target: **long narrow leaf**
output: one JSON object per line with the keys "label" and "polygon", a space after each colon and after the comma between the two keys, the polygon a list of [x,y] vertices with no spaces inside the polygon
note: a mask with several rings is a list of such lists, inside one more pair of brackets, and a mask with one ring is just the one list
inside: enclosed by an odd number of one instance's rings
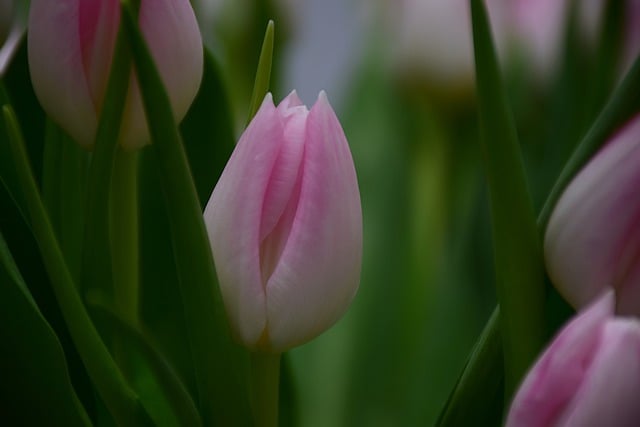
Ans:
{"label": "long narrow leaf", "polygon": [[40,425],[47,424],[71,426],[89,426],[91,423],[72,386],[62,347],[53,330],[38,308],[13,260],[2,234],[0,233],[0,313],[0,334],[3,350],[0,354],[0,396],[4,409],[0,414],[0,423],[9,421],[23,425]]}
{"label": "long narrow leaf", "polygon": [[116,334],[144,359],[145,364],[152,372],[180,424],[186,427],[197,427],[203,425],[198,411],[186,388],[164,357],[160,354],[146,336],[125,318],[117,313],[102,301],[91,300],[87,303],[94,314],[105,318],[116,331]]}
{"label": "long narrow leaf", "polygon": [[487,323],[471,353],[454,389],[443,409],[436,424],[439,427],[449,427],[469,425],[499,425],[502,418],[503,390],[503,368],[502,349],[499,326],[499,308],[496,308]]}
{"label": "long narrow leaf", "polygon": [[26,152],[23,139],[14,114],[10,106],[6,105],[2,107],[5,124],[7,125],[13,158],[23,194],[26,200],[33,231],[67,326],[88,372],[103,399],[117,420],[123,425],[150,425],[151,421],[134,394],[128,386],[101,339],[84,307],[63,257],[60,247],[54,233],[36,185]]}
{"label": "long narrow leaf", "polygon": [[538,222],[542,231],[546,229],[547,222],[558,199],[571,180],[593,155],[607,140],[615,130],[621,126],[635,114],[640,111],[640,60],[639,56],[622,82],[615,91],[596,120],[571,156],[554,185],[548,197],[538,218]]}
{"label": "long narrow leaf", "polygon": [[507,400],[537,354],[544,341],[544,269],[539,239],[513,120],[500,74],[485,7],[482,0],[471,0],[471,4],[477,87],[485,168],[489,187],[493,229],[493,241],[495,257],[497,294],[501,308],[500,329],[502,333],[505,364],[505,396]]}
{"label": "long narrow leaf", "polygon": [[250,122],[258,110],[263,100],[269,89],[272,64],[274,41],[274,22],[269,20],[264,38],[258,63],[251,102],[247,122],[248,124]]}
{"label": "long narrow leaf", "polygon": [[235,425],[249,423],[246,379],[247,355],[232,342],[217,281],[209,243],[194,183],[189,168],[186,156],[168,98],[158,72],[129,8],[124,4],[122,15],[133,55],[152,140],[156,153],[169,216],[173,243],[190,344],[194,359],[198,389],[198,400],[204,424]]}
{"label": "long narrow leaf", "polygon": [[131,61],[122,30],[120,30],[118,36],[108,84],[96,135],[94,151],[89,171],[87,197],[81,278],[81,288],[84,293],[91,289],[113,297],[113,281],[112,262],[109,231],[110,229],[109,200],[118,140],[128,87]]}

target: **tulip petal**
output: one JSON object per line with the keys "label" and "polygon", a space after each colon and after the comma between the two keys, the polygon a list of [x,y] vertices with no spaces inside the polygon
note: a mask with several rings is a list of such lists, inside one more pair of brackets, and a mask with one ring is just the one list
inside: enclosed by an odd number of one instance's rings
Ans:
{"label": "tulip petal", "polygon": [[269,93],[255,116],[241,137],[218,182],[205,209],[204,215],[223,297],[232,328],[241,342],[250,347],[254,347],[258,342],[265,329],[267,320],[265,292],[262,283],[260,263],[260,226],[263,200],[272,171],[283,143],[283,126]]}
{"label": "tulip petal", "polygon": [[[298,203],[301,176],[301,166],[304,149],[306,122],[308,114],[307,108],[302,105],[285,109],[281,108],[282,102],[278,108],[284,128],[283,141],[265,193],[260,230],[261,251],[260,252],[262,279],[263,285],[266,284],[278,263],[283,250],[289,236],[293,221],[293,216]],[[287,97],[284,102],[291,106]]]}
{"label": "tulip petal", "polygon": [[83,52],[80,40],[79,7],[80,0],[32,0],[30,6],[28,48],[29,65],[32,83],[38,99],[48,114],[80,144],[87,146],[92,144],[97,125],[96,110],[92,100],[83,62]]}
{"label": "tulip petal", "polygon": [[337,118],[322,91],[307,118],[306,135],[299,197],[289,237],[278,264],[267,284],[267,312],[270,343],[272,351],[282,351],[310,340],[332,325],[346,310],[358,287],[362,252],[362,215],[356,175],[348,143]]}
{"label": "tulip petal", "polygon": [[[203,47],[195,15],[188,0],[153,0],[155,1],[141,1],[139,15],[139,25],[151,52],[155,64],[160,74],[171,103],[177,123],[185,116],[199,89],[203,71]],[[122,146],[133,148],[142,146],[148,142],[149,134],[136,78],[132,74],[123,123]]]}
{"label": "tulip petal", "polygon": [[303,154],[306,124],[308,109],[303,105],[293,107],[291,96],[297,96],[294,93],[281,102],[277,109],[284,126],[284,138],[277,161],[271,175],[263,204],[263,215],[261,223],[261,241],[273,231],[283,213],[295,186]]}
{"label": "tulip petal", "polygon": [[571,401],[575,393],[579,389],[600,339],[599,331],[614,311],[614,295],[612,291],[608,291],[590,307],[578,315],[564,327],[529,372],[514,399],[506,423],[506,427],[543,427],[554,425],[554,421],[559,417],[566,404]]}
{"label": "tulip petal", "polygon": [[598,427],[612,425],[620,427],[632,427],[637,426],[640,419],[640,406],[637,402],[637,398],[640,393],[640,323],[635,319],[627,319],[619,318],[608,321],[603,329],[598,351],[589,367],[588,372],[580,388],[575,395],[572,402],[558,424],[563,426],[584,427]]}
{"label": "tulip petal", "polygon": [[116,0],[109,0],[105,1],[79,1],[79,33],[84,69],[92,99],[94,103],[94,110],[99,113],[101,111],[113,57],[120,18],[120,3]]}
{"label": "tulip petal", "polygon": [[545,258],[550,277],[561,294],[575,307],[581,307],[588,303],[606,286],[613,286],[621,291],[618,295],[621,313],[640,315],[640,300],[622,300],[627,294],[638,295],[638,282],[632,282],[638,275],[637,271],[640,260],[640,169],[640,116],[637,116],[608,143],[575,178],[563,193],[552,214],[545,236]]}

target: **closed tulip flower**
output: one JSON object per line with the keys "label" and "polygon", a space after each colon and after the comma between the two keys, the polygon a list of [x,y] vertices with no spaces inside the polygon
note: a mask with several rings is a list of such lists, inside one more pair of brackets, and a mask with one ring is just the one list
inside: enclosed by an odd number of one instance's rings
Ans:
{"label": "closed tulip flower", "polygon": [[558,335],[529,372],[514,399],[506,423],[506,427],[598,427],[607,426],[630,427],[640,425],[640,406],[636,400],[640,392],[640,321],[636,318],[614,317],[614,295],[610,290],[583,312],[574,317]]}
{"label": "closed tulip flower", "polygon": [[[29,19],[28,48],[29,64],[33,86],[40,102],[47,113],[81,145],[92,147],[104,98],[120,20],[120,0],[31,0]],[[195,16],[188,0],[141,0],[139,14],[139,24],[169,96],[175,117],[178,121],[185,115],[199,88],[202,75],[203,61],[202,43]],[[132,74],[120,136],[120,144],[131,149],[148,143],[149,135],[136,79]]]}
{"label": "closed tulip flower", "polygon": [[277,353],[304,343],[318,335],[335,323],[347,309],[359,285],[362,250],[362,217],[357,179],[347,140],[325,94],[321,92],[315,105],[309,111],[293,92],[275,108],[270,93],[266,96],[259,110],[241,137],[212,194],[204,214],[223,298],[233,331],[238,340],[251,349]]}
{"label": "closed tulip flower", "polygon": [[640,315],[640,166],[640,115],[638,115],[616,134],[593,158],[573,180],[560,198],[551,216],[545,235],[544,247],[546,264],[551,279],[558,290],[575,308],[581,308],[590,303],[608,285],[616,288],[618,313]]}
{"label": "closed tulip flower", "polygon": [[[391,53],[394,66],[401,75],[422,79],[432,91],[451,96],[457,94],[470,95],[474,85],[474,63],[469,1],[463,0],[392,0],[384,2],[384,13],[388,16],[389,32],[393,47]],[[501,52],[505,46],[505,25],[503,0],[487,0],[486,4],[498,49]]]}

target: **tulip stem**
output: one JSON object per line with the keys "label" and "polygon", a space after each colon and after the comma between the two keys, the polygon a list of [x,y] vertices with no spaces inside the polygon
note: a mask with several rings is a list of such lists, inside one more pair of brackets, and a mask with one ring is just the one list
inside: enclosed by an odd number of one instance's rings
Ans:
{"label": "tulip stem", "polygon": [[278,423],[279,388],[280,366],[281,353],[276,354],[261,352],[251,352],[251,405],[254,417],[254,422],[257,427],[276,427]]}
{"label": "tulip stem", "polygon": [[138,295],[139,287],[138,282],[139,272],[137,184],[138,158],[138,151],[127,151],[120,148],[116,155],[111,193],[111,220],[112,254],[115,301],[119,311],[129,324],[136,325],[138,320]]}

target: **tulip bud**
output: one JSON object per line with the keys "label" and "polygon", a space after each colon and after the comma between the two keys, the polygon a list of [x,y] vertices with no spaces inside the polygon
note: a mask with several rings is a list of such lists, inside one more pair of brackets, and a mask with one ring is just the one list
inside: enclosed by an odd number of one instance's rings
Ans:
{"label": "tulip bud", "polygon": [[539,76],[544,77],[550,76],[552,72],[556,70],[562,49],[569,13],[569,0],[516,0],[505,5],[509,8],[510,22],[510,32],[517,45],[524,51],[525,55]]}
{"label": "tulip bud", "polygon": [[[80,144],[89,147],[93,145],[113,57],[120,18],[120,0],[32,0],[29,19],[28,50],[30,72],[35,92],[45,111]],[[203,65],[202,43],[194,14],[188,0],[141,0],[139,14],[139,24],[169,96],[175,117],[179,121],[185,115],[199,88]],[[149,135],[136,78],[132,74],[120,135],[121,145],[130,148],[140,147],[148,142]]]}
{"label": "tulip bud", "polygon": [[615,287],[618,313],[640,315],[640,166],[640,114],[634,118],[606,144],[571,182],[558,201],[551,216],[545,235],[544,247],[546,264],[550,278],[560,293],[576,308],[580,308],[591,302],[607,286]]}
{"label": "tulip bud", "polygon": [[557,426],[595,427],[606,426],[640,426],[640,405],[636,402],[640,390],[640,323],[637,318],[614,317],[614,296],[612,291],[608,291],[590,307],[572,319],[556,337],[529,372],[514,399],[506,423],[506,427],[538,427]]}
{"label": "tulip bud", "polygon": [[[391,0],[383,3],[386,7],[385,13],[389,14],[390,34],[392,41],[392,59],[400,74],[412,77],[421,77],[432,90],[450,95],[458,93],[464,94],[471,93],[475,78],[471,20],[469,0]],[[486,4],[498,50],[502,50],[505,45],[503,0],[488,0]]]}
{"label": "tulip bud", "polygon": [[253,350],[280,352],[309,341],[334,324],[347,309],[358,288],[362,253],[362,217],[357,179],[347,140],[325,94],[321,92],[310,112],[293,92],[275,108],[270,93],[266,96],[259,110],[241,137],[212,194],[204,214],[222,294],[232,329],[238,341]]}

